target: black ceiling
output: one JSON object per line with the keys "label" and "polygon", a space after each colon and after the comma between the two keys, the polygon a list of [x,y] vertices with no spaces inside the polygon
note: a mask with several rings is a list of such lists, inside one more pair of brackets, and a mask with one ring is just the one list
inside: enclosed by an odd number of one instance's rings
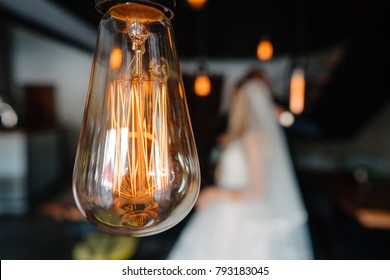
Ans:
{"label": "black ceiling", "polygon": [[[244,0],[240,1],[208,0],[206,6],[200,10],[194,10],[183,0],[178,0],[172,21],[180,58],[191,58],[206,57],[210,59],[230,59],[255,58],[257,44],[262,37],[267,36],[273,41],[275,58],[280,55],[304,56],[314,52],[330,49],[340,45],[344,46],[344,57],[334,69],[323,61],[324,65],[316,66],[332,71],[330,80],[320,86],[321,94],[316,96],[316,100],[309,104],[312,108],[301,116],[303,133],[307,134],[314,131],[315,135],[334,137],[352,137],[374,116],[379,112],[388,99],[389,94],[384,89],[385,72],[388,73],[387,54],[388,50],[385,46],[383,27],[384,21],[383,2],[377,1],[316,1],[299,0],[295,1],[270,1]],[[94,8],[94,1],[63,0],[51,0],[97,28],[101,16]],[[307,86],[318,91],[316,76],[307,81]]]}
{"label": "black ceiling", "polygon": [[[349,5],[345,2],[332,0],[326,1],[306,1],[302,0],[290,1],[274,1],[244,0],[240,1],[208,0],[206,5],[200,10],[196,10],[190,7],[185,0],[177,0],[172,21],[174,28],[180,58],[191,58],[199,56],[204,56],[212,58],[250,58],[255,56],[257,43],[264,36],[270,37],[274,44],[275,55],[286,54],[297,54],[330,47],[341,42],[350,41],[363,34],[369,34],[375,26],[370,22],[379,20],[381,8],[377,1],[368,1],[364,2],[354,1]],[[101,16],[95,9],[93,0],[49,0],[63,7],[92,26],[97,28]]]}
{"label": "black ceiling", "polygon": [[[180,59],[205,57],[211,59],[255,59],[257,42],[265,35],[273,41],[275,57],[286,55],[293,57],[308,56],[313,53],[329,50],[337,46],[343,46],[344,54],[333,66],[332,61],[320,60],[314,68],[331,71],[327,83],[318,83],[318,76],[308,74],[307,86],[310,109],[300,116],[303,131],[315,131],[315,135],[333,137],[350,137],[354,135],[387,104],[390,95],[384,83],[389,75],[389,57],[388,30],[385,23],[384,1],[308,1],[301,0],[291,1],[270,0],[266,1],[252,0],[233,1],[221,0],[209,0],[203,9],[195,10],[189,7],[184,0],[177,0],[172,21]],[[101,16],[95,9],[95,0],[47,0],[76,16],[96,31]],[[54,36],[61,37],[58,33],[52,32],[43,25],[38,27]],[[69,40],[65,35],[62,39],[77,46],[81,46],[77,41]],[[93,47],[81,47],[91,52]],[[24,21],[30,25],[29,20]]]}

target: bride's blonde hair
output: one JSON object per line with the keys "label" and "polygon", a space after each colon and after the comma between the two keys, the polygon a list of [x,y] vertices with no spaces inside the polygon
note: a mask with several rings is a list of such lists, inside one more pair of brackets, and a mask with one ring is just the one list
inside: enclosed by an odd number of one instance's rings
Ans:
{"label": "bride's blonde hair", "polygon": [[240,87],[237,87],[233,93],[229,111],[228,126],[227,133],[228,141],[230,141],[241,136],[246,128],[247,111],[248,107],[247,102],[240,92]]}
{"label": "bride's blonde hair", "polygon": [[264,72],[258,69],[252,69],[241,79],[239,80],[234,89],[231,101],[229,113],[227,135],[227,142],[239,137],[244,133],[247,128],[248,124],[248,118],[250,107],[247,99],[243,95],[242,90],[245,84],[250,80],[256,79],[260,80],[265,83],[265,85],[271,90],[271,86]]}

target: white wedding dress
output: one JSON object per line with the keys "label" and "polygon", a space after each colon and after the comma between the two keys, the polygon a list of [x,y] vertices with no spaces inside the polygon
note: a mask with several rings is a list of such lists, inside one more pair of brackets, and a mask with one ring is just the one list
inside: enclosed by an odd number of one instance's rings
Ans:
{"label": "white wedding dress", "polygon": [[[307,225],[307,217],[293,173],[291,163],[287,151],[284,137],[274,118],[271,101],[267,89],[264,84],[256,80],[247,84],[241,92],[248,100],[251,105],[251,122],[247,125],[250,129],[240,138],[233,140],[225,149],[220,159],[220,175],[216,185],[233,190],[240,190],[247,193],[247,198],[238,201],[222,200],[195,212],[181,232],[167,259],[231,259],[313,259],[310,238]],[[256,193],[257,186],[264,188],[262,195],[257,198]],[[250,162],[256,166],[251,170]]]}

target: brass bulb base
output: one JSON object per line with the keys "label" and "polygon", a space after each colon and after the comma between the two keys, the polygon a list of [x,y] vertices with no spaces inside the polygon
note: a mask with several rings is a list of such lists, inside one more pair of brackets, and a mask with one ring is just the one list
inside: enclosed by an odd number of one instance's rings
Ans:
{"label": "brass bulb base", "polygon": [[162,11],[168,19],[172,19],[174,14],[173,13],[173,9],[175,8],[176,4],[176,0],[122,0],[95,0],[95,6],[96,10],[103,14],[104,14],[112,7],[119,4],[134,3],[136,3],[148,5],[156,8]]}

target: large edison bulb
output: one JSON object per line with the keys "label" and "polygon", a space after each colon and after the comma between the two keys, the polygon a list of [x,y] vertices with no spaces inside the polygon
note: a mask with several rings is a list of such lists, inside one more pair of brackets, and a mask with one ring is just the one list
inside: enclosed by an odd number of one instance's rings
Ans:
{"label": "large edison bulb", "polygon": [[199,194],[200,176],[198,158],[185,97],[183,83],[176,52],[171,23],[162,11],[150,5],[150,1],[133,3],[127,1],[110,7],[101,20],[88,93],[73,174],[73,189],[76,202],[83,215],[93,224],[101,230],[112,234],[128,236],[144,236],[158,233],[168,229],[180,222],[191,210]]}

